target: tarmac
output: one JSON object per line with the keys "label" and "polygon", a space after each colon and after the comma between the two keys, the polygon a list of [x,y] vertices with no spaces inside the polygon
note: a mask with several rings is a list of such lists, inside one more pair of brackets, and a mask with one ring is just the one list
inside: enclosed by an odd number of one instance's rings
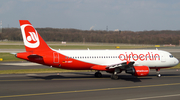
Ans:
{"label": "tarmac", "polygon": [[124,73],[119,74],[119,80],[114,80],[110,79],[110,74],[103,72],[103,78],[94,78],[94,72],[81,72],[61,73],[57,73],[27,74],[14,74],[0,75],[0,99],[3,100],[38,100],[36,99],[43,100],[71,100],[153,100],[179,100],[180,96],[180,71],[177,69],[165,69],[161,71],[162,77],[160,78],[156,77],[156,73],[153,69],[148,76],[144,77],[137,77]]}

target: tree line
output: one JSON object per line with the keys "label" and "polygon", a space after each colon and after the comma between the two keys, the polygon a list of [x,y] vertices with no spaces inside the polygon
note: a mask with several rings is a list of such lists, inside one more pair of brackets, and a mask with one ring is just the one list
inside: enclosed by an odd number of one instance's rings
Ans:
{"label": "tree line", "polygon": [[[168,44],[179,45],[180,36],[180,32],[179,30],[175,31],[169,30],[153,31],[155,30],[149,31],[140,31],[136,32],[130,31],[110,31],[92,30],[85,30],[71,29],[67,29],[49,28],[36,28],[36,29],[41,36],[42,36],[45,41],[57,41],[76,42],[89,42],[108,43],[117,43],[136,44]],[[0,33],[0,40],[9,39],[7,40],[18,41],[22,41],[22,39],[21,30],[18,28],[3,28],[2,31],[2,33]]]}

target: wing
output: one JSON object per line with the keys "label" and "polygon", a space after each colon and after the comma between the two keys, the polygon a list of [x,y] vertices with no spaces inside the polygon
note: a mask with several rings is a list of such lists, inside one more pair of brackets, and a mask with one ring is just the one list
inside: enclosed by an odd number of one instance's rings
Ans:
{"label": "wing", "polygon": [[125,70],[125,69],[133,67],[133,64],[136,62],[132,62],[129,61],[125,62],[117,64],[107,66],[106,69],[112,69],[119,68],[123,70]]}
{"label": "wing", "polygon": [[112,65],[104,66],[106,65],[97,65],[90,67],[92,68],[90,69],[103,71],[112,70],[116,68],[120,68],[121,70],[125,70],[125,69],[133,67],[133,64],[136,62],[131,62],[127,61],[127,62],[120,63]]}

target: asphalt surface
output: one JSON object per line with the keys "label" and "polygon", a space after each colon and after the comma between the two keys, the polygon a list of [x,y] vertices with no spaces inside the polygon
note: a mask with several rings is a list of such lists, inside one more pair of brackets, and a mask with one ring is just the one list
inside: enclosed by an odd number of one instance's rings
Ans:
{"label": "asphalt surface", "polygon": [[0,49],[0,53],[12,53],[25,52],[25,49]]}
{"label": "asphalt surface", "polygon": [[49,68],[51,67],[39,64],[26,61],[18,61],[16,62],[0,62],[0,70],[11,70],[26,69],[38,69]]}
{"label": "asphalt surface", "polygon": [[149,76],[143,77],[138,77],[132,76],[128,74],[123,73],[119,74],[119,80],[111,80],[109,73],[103,73],[103,78],[94,78],[93,76],[94,72],[82,72],[60,73],[37,74],[20,74],[0,75],[0,100],[58,100],[112,100],[167,100],[179,100],[180,96],[180,70],[174,69],[168,69],[164,70],[161,70],[162,77],[160,78],[156,77],[156,72],[152,69]]}

